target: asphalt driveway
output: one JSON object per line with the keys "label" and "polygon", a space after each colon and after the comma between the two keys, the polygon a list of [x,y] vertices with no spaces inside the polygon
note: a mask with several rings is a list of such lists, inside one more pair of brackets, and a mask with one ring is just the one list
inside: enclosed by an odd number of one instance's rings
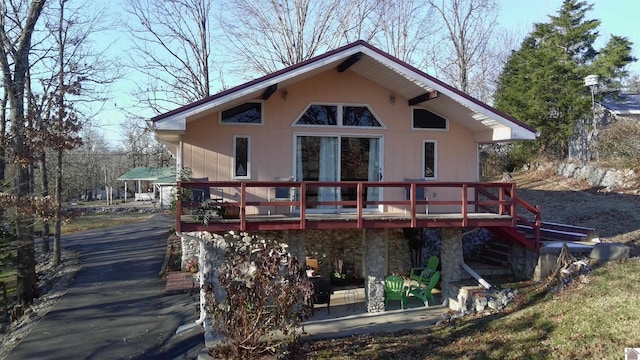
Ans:
{"label": "asphalt driveway", "polygon": [[195,299],[187,294],[164,294],[165,281],[158,276],[166,253],[166,241],[173,219],[168,216],[159,214],[144,222],[102,229],[63,237],[62,245],[80,253],[81,267],[67,292],[54,307],[14,349],[6,359],[194,359],[204,344],[202,331],[195,329],[181,335],[174,335],[178,326],[195,321]]}

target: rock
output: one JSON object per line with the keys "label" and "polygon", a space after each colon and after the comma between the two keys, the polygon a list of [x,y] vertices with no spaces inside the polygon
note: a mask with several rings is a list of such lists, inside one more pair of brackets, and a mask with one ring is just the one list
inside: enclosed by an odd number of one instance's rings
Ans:
{"label": "rock", "polygon": [[609,261],[620,260],[629,258],[630,251],[629,247],[624,245],[620,243],[596,243],[593,248],[590,254],[590,258],[594,259],[598,261]]}
{"label": "rock", "polygon": [[499,306],[496,300],[494,299],[489,299],[487,303],[488,307],[494,310],[498,310]]}

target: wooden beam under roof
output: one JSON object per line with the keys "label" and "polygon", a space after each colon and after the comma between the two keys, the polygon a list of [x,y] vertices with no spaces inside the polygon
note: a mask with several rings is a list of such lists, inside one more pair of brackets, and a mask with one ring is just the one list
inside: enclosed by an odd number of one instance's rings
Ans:
{"label": "wooden beam under roof", "polygon": [[434,90],[418,96],[408,100],[408,104],[409,106],[413,106],[425,101],[427,101],[438,97],[439,93],[438,92]]}
{"label": "wooden beam under roof", "polygon": [[273,95],[277,89],[277,84],[273,84],[266,88],[262,96],[263,101],[264,100],[268,100],[271,95]]}
{"label": "wooden beam under roof", "polygon": [[363,54],[362,52],[359,52],[352,55],[348,58],[338,65],[338,72],[343,72],[356,63],[361,59]]}

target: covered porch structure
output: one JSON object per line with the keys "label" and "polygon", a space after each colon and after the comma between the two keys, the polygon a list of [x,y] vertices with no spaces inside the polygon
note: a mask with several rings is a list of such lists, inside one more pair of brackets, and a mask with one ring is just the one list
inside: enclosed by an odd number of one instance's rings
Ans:
{"label": "covered porch structure", "polygon": [[[159,202],[160,208],[168,207],[172,200],[172,191],[175,187],[176,181],[176,172],[174,167],[153,168],[149,167],[136,167],[122,175],[116,180],[124,182],[124,200],[126,203],[128,194],[127,181],[134,181],[134,201],[144,201]],[[152,187],[143,188],[142,182],[150,182]]]}

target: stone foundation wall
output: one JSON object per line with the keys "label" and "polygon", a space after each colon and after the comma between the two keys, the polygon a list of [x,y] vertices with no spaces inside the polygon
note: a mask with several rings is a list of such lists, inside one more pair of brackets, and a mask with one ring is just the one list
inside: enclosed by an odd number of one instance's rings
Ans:
{"label": "stone foundation wall", "polygon": [[538,254],[535,252],[525,247],[511,243],[509,246],[509,258],[513,275],[518,278],[523,279],[533,279],[535,270],[538,263]]}
{"label": "stone foundation wall", "polygon": [[303,236],[306,247],[306,257],[315,258],[319,260],[319,273],[324,276],[328,276],[336,270],[335,262],[342,259],[343,265],[343,273],[347,269],[354,272],[354,276],[364,277],[363,266],[363,230],[353,230],[310,230],[303,232]]}
{"label": "stone foundation wall", "polygon": [[403,234],[402,231],[397,231],[393,229],[388,229],[388,246],[389,250],[388,259],[388,266],[387,275],[396,274],[401,276],[409,274],[411,267],[410,251],[408,243]]}

